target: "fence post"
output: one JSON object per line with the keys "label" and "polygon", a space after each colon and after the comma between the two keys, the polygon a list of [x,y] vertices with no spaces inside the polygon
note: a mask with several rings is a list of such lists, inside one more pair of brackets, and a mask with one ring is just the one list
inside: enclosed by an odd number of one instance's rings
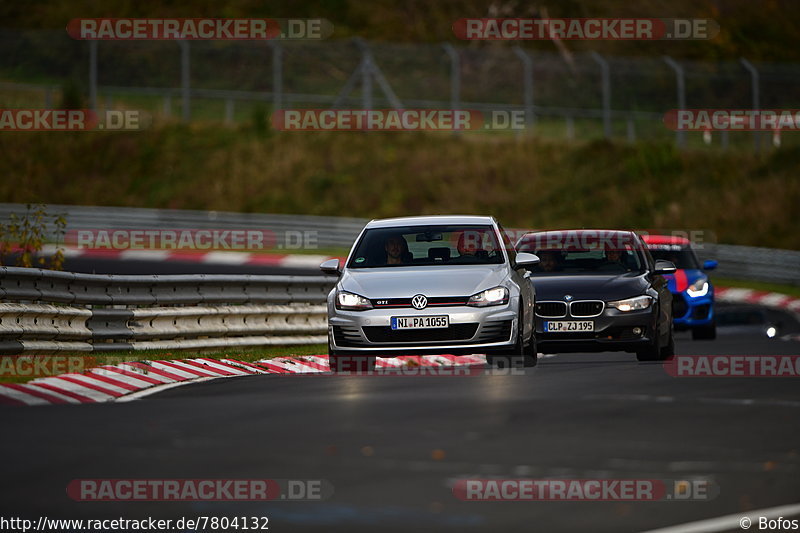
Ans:
{"label": "fence post", "polygon": [[97,68],[97,56],[98,40],[89,40],[89,106],[93,111],[97,111],[97,83],[98,79]]}
{"label": "fence post", "polygon": [[225,100],[225,123],[229,125],[233,124],[234,110],[234,101],[231,97]]}
{"label": "fence post", "polygon": [[569,114],[566,118],[566,135],[569,140],[574,140],[575,136],[574,118]]}
{"label": "fence post", "polygon": [[[686,108],[685,87],[684,69],[681,65],[670,57],[665,55],[663,58],[666,63],[675,71],[676,77],[678,109],[681,110]],[[676,142],[679,148],[684,148],[686,143],[686,132],[682,130],[676,130]]]}
{"label": "fence post", "polygon": [[627,141],[630,143],[636,143],[636,137],[635,126],[633,118],[629,116],[627,119],[626,125]]}
{"label": "fence post", "polygon": [[534,89],[533,62],[530,54],[517,45],[513,50],[517,57],[522,61],[523,69],[523,100],[525,109],[526,125],[531,131],[535,124],[534,103]]}
{"label": "fence post", "polygon": [[460,105],[460,90],[461,86],[460,71],[460,59],[458,51],[449,43],[444,43],[442,46],[448,55],[450,60],[450,93],[451,109],[456,110]]}
{"label": "fence post", "polygon": [[361,74],[362,96],[362,107],[364,110],[368,110],[372,109],[372,80],[373,64],[371,55],[366,44],[362,39],[358,39],[356,43],[362,53]]}
{"label": "fence post", "polygon": [[172,94],[165,94],[163,102],[163,113],[166,118],[170,118],[172,111]]}
{"label": "fence post", "polygon": [[272,69],[273,85],[272,89],[273,95],[273,113],[282,110],[282,99],[283,95],[282,88],[282,47],[279,41],[271,40],[270,45],[272,48]]}
{"label": "fence post", "polygon": [[[760,82],[759,73],[755,66],[745,58],[740,58],[740,61],[744,68],[748,70],[751,76],[752,107],[754,111],[759,109],[760,101]],[[754,148],[756,153],[760,153],[761,139],[760,131],[754,131],[753,134]]]}
{"label": "fence post", "polygon": [[604,135],[606,139],[610,139],[612,135],[611,118],[611,96],[610,73],[610,68],[607,60],[597,52],[591,50],[590,55],[601,67],[602,79],[603,120],[604,130]]}
{"label": "fence post", "polygon": [[189,42],[184,40],[179,40],[178,43],[181,49],[181,69],[182,91],[182,118],[184,122],[189,122],[191,118],[190,97],[190,49]]}

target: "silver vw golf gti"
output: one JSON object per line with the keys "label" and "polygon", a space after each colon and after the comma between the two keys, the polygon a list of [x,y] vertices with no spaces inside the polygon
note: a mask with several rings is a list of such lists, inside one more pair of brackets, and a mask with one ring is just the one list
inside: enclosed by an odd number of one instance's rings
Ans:
{"label": "silver vw golf gti", "polygon": [[327,300],[330,367],[335,371],[369,370],[374,367],[376,357],[445,353],[450,354],[484,353],[495,365],[519,364],[536,365],[536,344],[533,313],[534,289],[528,279],[529,271],[540,261],[533,253],[516,253],[507,235],[492,216],[427,216],[373,220],[362,230],[343,266],[337,258],[321,264],[323,272],[340,275]]}

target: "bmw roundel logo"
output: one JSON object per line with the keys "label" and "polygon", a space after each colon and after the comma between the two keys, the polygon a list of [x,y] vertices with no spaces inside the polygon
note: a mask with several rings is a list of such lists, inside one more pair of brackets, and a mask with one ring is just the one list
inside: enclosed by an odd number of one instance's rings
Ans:
{"label": "bmw roundel logo", "polygon": [[414,296],[411,301],[412,306],[416,309],[424,309],[427,305],[427,299],[423,294],[419,294]]}
{"label": "bmw roundel logo", "polygon": [[568,294],[564,296],[564,300],[568,302],[572,300],[573,298],[573,296]]}

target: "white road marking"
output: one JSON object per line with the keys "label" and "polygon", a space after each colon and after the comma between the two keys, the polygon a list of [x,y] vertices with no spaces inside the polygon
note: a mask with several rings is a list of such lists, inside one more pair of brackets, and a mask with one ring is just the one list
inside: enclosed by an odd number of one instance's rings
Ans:
{"label": "white road marking", "polygon": [[[737,513],[710,519],[703,520],[647,531],[643,533],[709,533],[733,530],[745,530],[753,526],[755,531],[759,531],[758,522],[758,517],[764,517],[772,519],[800,514],[800,504],[792,504],[783,506]],[[748,527],[744,527],[742,521],[746,518],[750,521]]]}

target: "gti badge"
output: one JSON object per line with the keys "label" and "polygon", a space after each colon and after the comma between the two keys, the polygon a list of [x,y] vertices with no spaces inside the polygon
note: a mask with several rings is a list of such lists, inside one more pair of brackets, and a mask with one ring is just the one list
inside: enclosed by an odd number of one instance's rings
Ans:
{"label": "gti badge", "polygon": [[411,301],[412,306],[416,309],[424,309],[427,305],[427,299],[424,295],[418,294],[413,297]]}
{"label": "gti badge", "polygon": [[573,296],[571,295],[565,295],[564,298],[564,300],[568,302],[572,300],[573,298]]}

